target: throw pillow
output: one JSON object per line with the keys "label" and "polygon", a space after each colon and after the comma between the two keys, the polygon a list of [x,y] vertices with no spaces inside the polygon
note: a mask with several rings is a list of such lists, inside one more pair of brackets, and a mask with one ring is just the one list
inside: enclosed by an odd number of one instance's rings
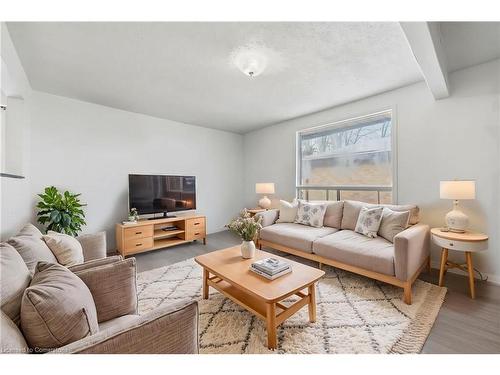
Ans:
{"label": "throw pillow", "polygon": [[31,348],[38,348],[42,351],[60,347],[98,332],[97,314],[93,298],[88,288],[81,279],[62,265],[43,262],[39,262],[36,267],[34,275],[30,285],[24,292],[21,308],[21,327],[25,338]]}
{"label": "throw pillow", "polygon": [[358,217],[362,207],[374,208],[379,207],[385,207],[394,211],[400,212],[405,211],[410,211],[410,215],[409,224],[411,225],[419,223],[419,207],[415,205],[403,205],[381,204],[373,204],[357,201],[346,200],[344,203],[343,217],[342,218],[341,229],[345,229],[354,230],[357,222]]}
{"label": "throw pillow", "polygon": [[0,286],[0,305],[1,309],[15,324],[19,324],[20,318],[21,303],[24,291],[29,286],[31,279],[31,275],[24,261],[18,252],[11,246],[5,243],[0,243],[0,277],[1,281]]}
{"label": "throw pillow", "polygon": [[397,212],[385,207],[384,206],[383,211],[382,219],[378,233],[382,237],[391,242],[393,242],[396,235],[407,228],[409,223],[410,215],[410,211]]}
{"label": "throw pillow", "polygon": [[298,208],[296,217],[294,222],[300,224],[306,225],[314,227],[323,227],[323,223],[326,210],[327,206],[326,204],[312,204],[305,201],[299,200]]}
{"label": "throw pillow", "polygon": [[280,223],[292,223],[294,222],[297,215],[298,207],[298,201],[294,199],[291,203],[280,199],[279,217],[277,221],[275,222]]}
{"label": "throw pillow", "polygon": [[96,306],[98,322],[106,321],[121,316],[131,314],[137,314],[136,262],[134,258],[128,258],[111,263],[79,271],[74,272],[88,287],[93,297]]}
{"label": "throw pillow", "polygon": [[43,240],[41,232],[37,228],[30,224],[27,224],[18,234],[7,241],[8,244],[14,247],[21,256],[32,274],[33,274],[37,262],[42,261],[53,263],[57,263],[57,260],[53,253]]}
{"label": "throw pillow", "polygon": [[43,235],[43,239],[57,259],[58,263],[67,267],[73,266],[84,262],[84,259],[82,246],[78,240],[69,235],[51,231],[49,231],[47,235]]}
{"label": "throw pillow", "polygon": [[81,245],[83,249],[84,261],[86,262],[92,260],[106,258],[107,253],[106,236],[106,231],[102,231],[94,234],[84,234],[77,237],[77,239]]}
{"label": "throw pillow", "polygon": [[371,208],[363,207],[360,212],[355,228],[355,232],[360,233],[368,237],[372,238],[376,238],[380,225],[382,218],[383,207]]}
{"label": "throw pillow", "polygon": [[340,229],[343,215],[343,211],[344,201],[335,201],[315,200],[313,201],[309,201],[309,203],[316,204],[326,204],[327,206],[326,211],[324,217],[323,225],[334,228]]}
{"label": "throw pillow", "polygon": [[34,236],[40,239],[41,239],[43,234],[42,233],[39,229],[32,224],[30,223],[28,223],[21,229],[17,235],[18,236]]}

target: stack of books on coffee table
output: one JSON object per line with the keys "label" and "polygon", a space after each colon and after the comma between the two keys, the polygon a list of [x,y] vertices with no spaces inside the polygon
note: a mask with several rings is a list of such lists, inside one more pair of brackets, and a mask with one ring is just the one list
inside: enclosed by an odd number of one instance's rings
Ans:
{"label": "stack of books on coffee table", "polygon": [[292,271],[291,265],[287,262],[276,258],[265,258],[253,263],[250,268],[250,270],[270,280],[273,280],[288,273]]}

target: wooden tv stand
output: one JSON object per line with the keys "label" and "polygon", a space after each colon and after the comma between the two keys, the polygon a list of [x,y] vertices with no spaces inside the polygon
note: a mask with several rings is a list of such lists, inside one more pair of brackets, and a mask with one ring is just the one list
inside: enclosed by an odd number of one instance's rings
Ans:
{"label": "wooden tv stand", "polygon": [[[116,224],[116,240],[118,252],[124,257],[130,255],[149,251],[174,246],[196,240],[202,240],[206,245],[206,217],[199,215],[185,215],[176,217],[147,220],[141,220],[134,224]],[[162,229],[171,226],[175,226],[176,230],[164,230]]]}

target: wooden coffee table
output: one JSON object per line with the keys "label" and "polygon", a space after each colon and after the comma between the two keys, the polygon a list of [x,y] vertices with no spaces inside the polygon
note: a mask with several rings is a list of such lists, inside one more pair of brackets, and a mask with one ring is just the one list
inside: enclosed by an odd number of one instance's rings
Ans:
{"label": "wooden coffee table", "polygon": [[[303,307],[308,305],[310,322],[315,322],[316,318],[315,283],[326,273],[318,269],[286,259],[292,266],[292,272],[274,280],[269,280],[250,271],[250,264],[258,260],[269,257],[284,259],[272,254],[257,249],[254,259],[242,259],[240,245],[195,257],[195,261],[203,267],[203,298],[208,299],[210,286],[258,317],[267,322],[268,348],[276,350],[277,344],[276,328]],[[288,306],[281,302],[285,299],[293,295],[299,296],[299,300]],[[304,289],[309,289],[306,295]]]}

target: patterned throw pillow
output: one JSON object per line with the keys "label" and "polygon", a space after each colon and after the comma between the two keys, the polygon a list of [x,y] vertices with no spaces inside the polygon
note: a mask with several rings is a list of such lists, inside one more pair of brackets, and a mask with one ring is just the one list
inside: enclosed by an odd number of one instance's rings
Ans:
{"label": "patterned throw pillow", "polygon": [[300,200],[299,201],[297,215],[295,219],[295,223],[306,225],[314,227],[323,227],[323,223],[325,212],[326,212],[327,204],[313,204]]}
{"label": "patterned throw pillow", "polygon": [[360,212],[355,228],[355,232],[360,233],[368,237],[372,238],[376,238],[380,225],[382,219],[383,207],[369,208],[363,207]]}

